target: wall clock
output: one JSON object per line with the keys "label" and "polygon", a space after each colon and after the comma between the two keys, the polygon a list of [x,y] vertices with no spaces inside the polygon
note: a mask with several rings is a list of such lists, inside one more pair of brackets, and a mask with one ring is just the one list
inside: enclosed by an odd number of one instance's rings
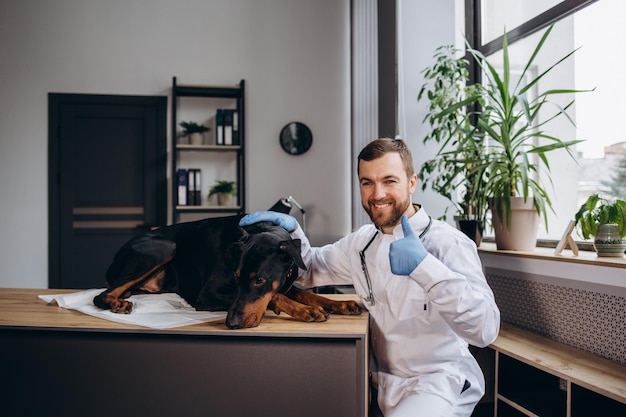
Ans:
{"label": "wall clock", "polygon": [[299,155],[308,151],[312,144],[313,138],[311,131],[305,124],[298,122],[291,122],[283,127],[280,133],[279,139],[282,149],[286,152],[292,155]]}

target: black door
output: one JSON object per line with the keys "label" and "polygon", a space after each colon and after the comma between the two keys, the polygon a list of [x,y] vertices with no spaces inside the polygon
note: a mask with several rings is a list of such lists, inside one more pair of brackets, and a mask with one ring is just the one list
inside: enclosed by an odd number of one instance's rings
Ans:
{"label": "black door", "polygon": [[99,288],[105,286],[105,273],[117,249],[133,235],[151,225],[161,225],[166,223],[167,192],[166,175],[166,120],[167,96],[117,96],[50,93],[49,98],[49,288]]}

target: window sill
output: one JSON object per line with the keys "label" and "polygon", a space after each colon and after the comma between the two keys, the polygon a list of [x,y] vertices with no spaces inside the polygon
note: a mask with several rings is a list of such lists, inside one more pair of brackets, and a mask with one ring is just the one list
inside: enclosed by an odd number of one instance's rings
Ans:
{"label": "window sill", "polygon": [[538,247],[533,251],[529,252],[523,251],[497,250],[495,243],[489,242],[482,242],[478,249],[479,253],[510,256],[524,258],[543,260],[591,265],[626,269],[626,257],[598,257],[595,252],[579,250],[578,255],[574,255],[572,251],[566,248],[559,254],[555,254],[554,248]]}
{"label": "window sill", "polygon": [[579,256],[574,256],[571,250],[567,249],[558,255],[554,255],[554,248],[537,248],[530,252],[497,250],[495,243],[483,242],[479,248],[479,256],[487,274],[497,274],[525,279],[539,280],[555,284],[603,292],[626,297],[626,281],[624,271],[626,267],[626,258],[610,258],[598,257],[595,252],[585,251],[579,251]]}

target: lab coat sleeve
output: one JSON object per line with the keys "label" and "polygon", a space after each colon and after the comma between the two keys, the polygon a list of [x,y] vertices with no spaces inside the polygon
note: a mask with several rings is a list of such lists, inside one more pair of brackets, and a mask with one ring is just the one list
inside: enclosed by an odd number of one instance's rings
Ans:
{"label": "lab coat sleeve", "polygon": [[486,280],[478,254],[475,247],[471,241],[453,236],[447,236],[437,243],[437,248],[426,257],[410,275],[425,291],[432,306],[458,335],[470,344],[480,347],[485,347],[494,341],[498,334],[500,323],[500,313],[495,301],[493,293]]}
{"label": "lab coat sleeve", "polygon": [[341,239],[335,243],[315,248],[311,247],[310,243],[299,225],[296,230],[291,233],[292,239],[301,239],[301,252],[304,263],[307,268],[306,270],[300,269],[298,278],[296,282],[307,288],[331,285],[348,285],[352,284],[352,278],[350,272],[350,262],[347,249],[349,240],[352,239],[350,235]]}

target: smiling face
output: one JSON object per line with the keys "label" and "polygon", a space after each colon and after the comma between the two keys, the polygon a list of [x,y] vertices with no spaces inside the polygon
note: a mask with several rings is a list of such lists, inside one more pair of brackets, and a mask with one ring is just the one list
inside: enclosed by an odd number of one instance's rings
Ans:
{"label": "smiling face", "polygon": [[385,233],[390,233],[394,226],[398,225],[403,214],[411,215],[415,212],[411,202],[411,195],[415,190],[417,178],[415,174],[408,176],[399,153],[395,152],[389,152],[378,158],[369,161],[363,160],[359,161],[359,178],[362,206],[368,214],[373,223]]}

